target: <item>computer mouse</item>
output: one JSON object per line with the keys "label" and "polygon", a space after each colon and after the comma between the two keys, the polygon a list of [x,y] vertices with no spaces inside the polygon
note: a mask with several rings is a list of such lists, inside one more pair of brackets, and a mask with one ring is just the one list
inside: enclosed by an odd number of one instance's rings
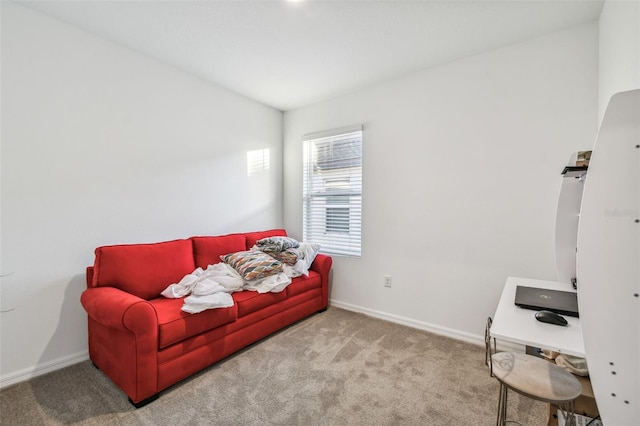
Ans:
{"label": "computer mouse", "polygon": [[543,310],[535,313],[535,317],[538,321],[551,324],[563,326],[567,326],[568,322],[564,317],[556,313],[547,310]]}

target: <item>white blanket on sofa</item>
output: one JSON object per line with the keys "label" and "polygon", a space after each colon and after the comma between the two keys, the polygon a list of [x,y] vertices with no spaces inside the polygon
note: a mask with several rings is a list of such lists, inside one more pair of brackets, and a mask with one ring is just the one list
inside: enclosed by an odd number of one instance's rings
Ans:
{"label": "white blanket on sofa", "polygon": [[160,293],[165,297],[170,298],[181,298],[186,296],[184,304],[181,310],[191,313],[201,312],[207,309],[226,307],[233,306],[234,302],[230,294],[231,292],[243,290],[244,282],[238,273],[231,267],[223,263],[219,263],[214,265],[209,265],[206,270],[198,268],[190,274],[185,275],[179,283],[172,284]]}
{"label": "white blanket on sofa", "polygon": [[222,262],[214,265],[209,265],[206,270],[198,268],[191,273],[184,276],[179,283],[171,284],[160,294],[167,298],[182,298],[186,296],[181,310],[190,313],[197,313],[209,309],[228,307],[235,305],[230,293],[237,291],[247,290],[262,293],[271,292],[275,293],[283,291],[291,282],[291,277],[301,275],[293,271],[294,269],[285,264],[285,272],[280,273],[256,280],[246,281],[228,264]]}
{"label": "white blanket on sofa", "polygon": [[283,291],[292,281],[291,276],[287,272],[286,267],[289,265],[285,265],[285,272],[282,272],[259,279],[250,281],[245,281],[244,288],[245,290],[256,291],[259,293],[265,293],[270,292],[277,293]]}

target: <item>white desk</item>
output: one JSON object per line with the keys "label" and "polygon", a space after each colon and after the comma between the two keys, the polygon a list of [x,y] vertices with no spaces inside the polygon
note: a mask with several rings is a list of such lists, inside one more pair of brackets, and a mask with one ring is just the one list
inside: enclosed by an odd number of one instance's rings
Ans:
{"label": "white desk", "polygon": [[531,287],[545,288],[564,291],[574,291],[572,284],[513,277],[508,277],[504,289],[494,316],[491,331],[491,336],[499,340],[503,340],[581,357],[585,357],[585,353],[580,319],[567,316],[568,326],[558,326],[537,321],[534,316],[536,311],[518,307],[514,303],[516,287],[519,285]]}

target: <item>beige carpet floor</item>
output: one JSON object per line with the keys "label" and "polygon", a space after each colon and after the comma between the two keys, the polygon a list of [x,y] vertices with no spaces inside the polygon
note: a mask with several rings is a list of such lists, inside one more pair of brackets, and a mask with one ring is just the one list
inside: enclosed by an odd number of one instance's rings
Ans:
{"label": "beige carpet floor", "polygon": [[[125,395],[88,361],[3,389],[0,393],[0,424],[5,425],[244,425],[431,425],[494,425],[497,407],[498,385],[489,375],[484,363],[484,348],[340,309],[330,308],[277,333],[161,393],[159,400],[137,410],[129,404]],[[525,425],[541,426],[546,424],[546,405],[510,394],[509,416]]]}

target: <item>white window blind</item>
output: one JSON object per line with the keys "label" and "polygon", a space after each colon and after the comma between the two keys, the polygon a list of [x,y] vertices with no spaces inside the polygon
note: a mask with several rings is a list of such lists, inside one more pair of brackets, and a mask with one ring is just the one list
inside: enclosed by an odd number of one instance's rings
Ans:
{"label": "white window blind", "polygon": [[321,252],[330,254],[359,257],[361,253],[362,187],[362,127],[359,126],[306,135],[303,138],[303,234],[304,240],[321,244]]}

